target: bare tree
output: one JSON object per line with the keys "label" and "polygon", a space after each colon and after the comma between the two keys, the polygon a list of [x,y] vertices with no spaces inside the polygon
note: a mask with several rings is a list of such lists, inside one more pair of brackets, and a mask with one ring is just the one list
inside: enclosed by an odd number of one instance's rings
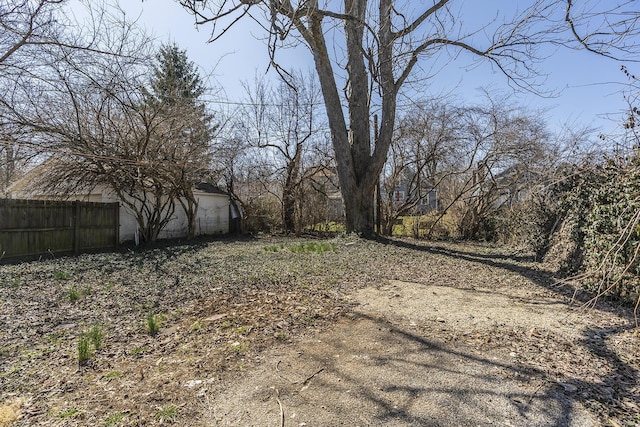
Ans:
{"label": "bare tree", "polygon": [[[51,61],[40,65],[38,72],[15,80],[10,96],[2,97],[2,106],[8,120],[28,133],[30,148],[49,157],[39,183],[63,197],[81,194],[82,190],[101,185],[109,189],[135,215],[143,240],[154,241],[172,217],[178,203],[186,210],[194,209],[192,186],[209,168],[210,157],[208,153],[210,118],[193,98],[174,96],[170,86],[165,85],[166,91],[154,90],[154,60],[155,48],[149,38],[120,14],[101,14],[99,23],[104,32],[93,33],[90,50],[55,44],[47,53]],[[189,225],[193,231],[193,221]]]}
{"label": "bare tree", "polygon": [[227,129],[223,125],[221,134],[212,148],[213,153],[212,158],[212,174],[217,177],[217,181],[225,190],[236,207],[239,207],[240,223],[240,232],[246,229],[246,219],[247,207],[244,200],[241,196],[237,183],[242,179],[242,171],[245,165],[245,156],[247,148],[247,143],[243,137],[233,132],[229,133]]}
{"label": "bare tree", "polygon": [[512,203],[521,197],[521,192],[527,190],[538,181],[536,175],[540,174],[540,168],[536,168],[547,152],[550,137],[540,113],[526,110],[520,107],[511,105],[503,98],[492,99],[488,98],[489,105],[471,109],[467,121],[467,131],[476,149],[476,161],[467,195],[463,196],[462,217],[460,224],[460,234],[466,238],[476,238],[485,231],[482,228],[489,216],[504,206]]}
{"label": "bare tree", "polygon": [[258,149],[257,155],[264,159],[265,167],[273,171],[266,179],[279,181],[278,189],[270,189],[282,203],[282,221],[285,232],[301,233],[301,225],[304,172],[304,163],[316,142],[319,133],[320,115],[318,111],[320,105],[320,95],[317,87],[313,80],[299,72],[289,72],[290,81],[280,81],[274,88],[263,81],[256,81],[254,87],[245,84],[248,100],[244,108],[242,127],[250,145]]}
{"label": "bare tree", "polygon": [[404,116],[400,118],[388,160],[383,172],[382,186],[383,222],[382,232],[387,235],[391,234],[393,226],[399,216],[420,212],[427,202],[426,198],[430,195],[434,197],[445,178],[457,170],[451,162],[458,162],[459,148],[462,143],[463,127],[462,116],[465,110],[451,102],[441,101],[418,103]]}
{"label": "bare tree", "polygon": [[20,76],[32,74],[44,52],[56,46],[63,45],[70,47],[87,48],[87,45],[74,45],[74,41],[70,34],[65,34],[66,23],[60,12],[67,0],[0,0],[0,175],[0,194],[4,194],[5,190],[21,171],[25,169],[32,158],[38,154],[23,144],[22,129],[9,121],[1,101],[11,94],[14,83]]}
{"label": "bare tree", "polygon": [[60,21],[60,9],[68,0],[0,0],[0,50],[0,65],[6,73],[8,68],[23,69],[28,62],[27,56],[42,46],[51,45],[67,44],[67,41],[60,37],[61,26]]}
{"label": "bare tree", "polygon": [[495,213],[521,199],[525,193],[533,190],[545,175],[543,166],[554,147],[541,114],[510,103],[506,97],[487,95],[487,101],[481,105],[461,107],[453,103],[435,102],[422,104],[400,119],[396,137],[391,147],[389,159],[384,170],[383,187],[385,191],[385,232],[390,233],[396,218],[401,215],[418,215],[425,213],[420,204],[428,193],[437,194],[437,206],[429,206],[430,214],[423,224],[415,220],[414,234],[416,238],[423,227],[427,236],[431,237],[440,221],[448,214],[457,220],[458,234],[468,238],[480,237],[487,221]]}
{"label": "bare tree", "polygon": [[[425,78],[420,66],[435,61],[439,53],[465,52],[488,61],[505,75],[512,84],[535,91],[539,60],[537,48],[544,44],[578,45],[603,54],[613,56],[610,48],[617,47],[622,52],[636,51],[638,14],[633,0],[598,10],[584,6],[577,8],[573,1],[543,0],[532,1],[513,16],[498,16],[491,22],[472,28],[466,26],[464,3],[454,0],[435,0],[427,5],[390,0],[345,0],[341,2],[262,0],[220,0],[216,1],[178,0],[194,16],[198,25],[213,24],[212,40],[219,38],[236,22],[244,17],[251,17],[268,31],[272,63],[277,69],[276,53],[278,47],[292,43],[304,44],[312,55],[324,98],[345,208],[347,230],[369,235],[373,233],[374,206],[373,201],[374,188],[387,157],[395,128],[398,95],[408,82]],[[372,142],[370,121],[373,110],[378,111],[381,119],[378,137]]]}
{"label": "bare tree", "polygon": [[11,183],[22,173],[27,169],[37,155],[37,153],[22,144],[23,137],[23,131],[19,127],[12,123],[6,122],[6,114],[0,113],[4,121],[0,126],[0,197],[7,196],[7,190]]}

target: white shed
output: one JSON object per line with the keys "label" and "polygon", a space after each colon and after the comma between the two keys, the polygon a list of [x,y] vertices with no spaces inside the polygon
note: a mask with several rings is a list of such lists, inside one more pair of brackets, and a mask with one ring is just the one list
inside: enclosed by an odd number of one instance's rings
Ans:
{"label": "white shed", "polygon": [[[37,167],[8,189],[11,198],[47,200],[52,199],[77,200],[81,201],[111,203],[120,201],[119,220],[119,237],[121,242],[136,240],[138,225],[134,214],[107,186],[97,186],[89,191],[62,195],[50,194],[42,189],[33,186],[33,174],[39,172]],[[194,194],[198,204],[196,216],[196,235],[210,235],[225,234],[230,232],[230,215],[236,215],[228,194],[219,188],[209,183],[197,183],[194,188]],[[157,237],[163,239],[186,237],[188,233],[188,224],[186,215],[180,204],[176,202],[176,208],[169,222]]]}

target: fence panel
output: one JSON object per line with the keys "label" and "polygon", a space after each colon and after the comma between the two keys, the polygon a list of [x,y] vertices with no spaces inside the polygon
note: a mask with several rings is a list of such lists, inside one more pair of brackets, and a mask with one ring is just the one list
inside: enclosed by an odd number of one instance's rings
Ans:
{"label": "fence panel", "polygon": [[118,203],[95,203],[91,202],[7,199],[0,199],[0,259],[36,255],[50,253],[78,252],[116,247],[119,240],[119,226]]}

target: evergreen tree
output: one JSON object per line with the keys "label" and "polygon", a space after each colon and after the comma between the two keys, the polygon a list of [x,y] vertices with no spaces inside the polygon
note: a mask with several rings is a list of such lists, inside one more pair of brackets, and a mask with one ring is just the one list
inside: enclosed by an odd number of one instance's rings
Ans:
{"label": "evergreen tree", "polygon": [[211,139],[216,126],[212,124],[213,117],[207,111],[202,97],[205,91],[205,87],[195,64],[187,58],[186,51],[173,44],[160,46],[149,85],[150,90],[146,91],[146,104],[157,118],[161,131],[156,133],[162,140],[155,145],[162,148],[163,168],[168,172],[166,176],[171,178],[169,185],[177,189],[177,200],[185,212],[188,222],[189,236],[195,236],[195,220],[198,206],[193,191],[195,185],[206,178],[211,162]]}
{"label": "evergreen tree", "polygon": [[156,64],[153,69],[154,73],[151,82],[150,100],[157,104],[167,105],[171,105],[185,101],[190,101],[195,105],[202,105],[200,98],[204,94],[205,90],[201,77],[194,63],[187,58],[186,50],[181,49],[174,43],[170,44],[162,44],[156,57]]}

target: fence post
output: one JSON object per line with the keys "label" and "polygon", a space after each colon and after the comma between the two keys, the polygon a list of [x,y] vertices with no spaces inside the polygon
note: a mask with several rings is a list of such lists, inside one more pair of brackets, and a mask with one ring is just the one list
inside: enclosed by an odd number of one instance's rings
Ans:
{"label": "fence post", "polygon": [[80,204],[77,200],[73,202],[74,212],[73,219],[74,223],[73,246],[73,251],[77,254],[80,250],[79,246],[80,234]]}

